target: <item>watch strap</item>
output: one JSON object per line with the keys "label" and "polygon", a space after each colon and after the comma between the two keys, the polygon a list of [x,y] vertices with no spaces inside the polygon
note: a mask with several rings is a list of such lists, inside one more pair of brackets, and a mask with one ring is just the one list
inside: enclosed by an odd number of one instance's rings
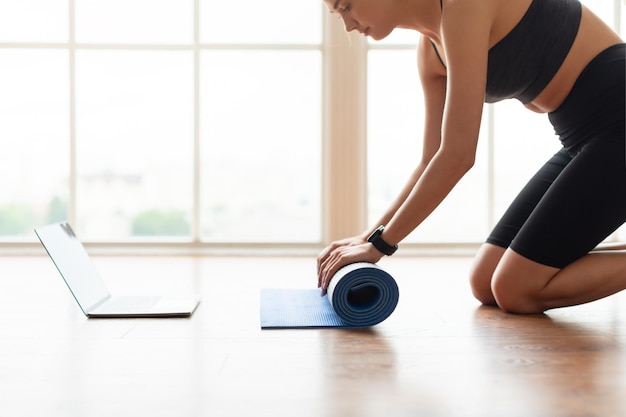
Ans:
{"label": "watch strap", "polygon": [[378,250],[385,255],[390,256],[396,252],[398,248],[398,245],[391,245],[386,242],[381,236],[384,229],[384,226],[381,225],[369,236],[368,241]]}

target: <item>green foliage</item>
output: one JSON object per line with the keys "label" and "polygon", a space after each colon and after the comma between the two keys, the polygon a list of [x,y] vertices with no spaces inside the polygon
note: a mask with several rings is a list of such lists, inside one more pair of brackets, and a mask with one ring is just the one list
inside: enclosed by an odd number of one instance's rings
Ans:
{"label": "green foliage", "polygon": [[148,210],[137,215],[134,219],[132,225],[132,234],[135,236],[184,236],[190,234],[190,226],[185,213],[186,212],[173,210],[165,212],[154,210]]}
{"label": "green foliage", "polygon": [[58,196],[54,196],[49,205],[49,208],[47,220],[48,223],[54,223],[63,221],[68,218],[67,206],[66,202],[59,197]]}
{"label": "green foliage", "polygon": [[34,215],[28,206],[14,204],[16,205],[11,205],[0,207],[0,235],[5,236],[13,236],[26,235],[31,232],[34,225]]}

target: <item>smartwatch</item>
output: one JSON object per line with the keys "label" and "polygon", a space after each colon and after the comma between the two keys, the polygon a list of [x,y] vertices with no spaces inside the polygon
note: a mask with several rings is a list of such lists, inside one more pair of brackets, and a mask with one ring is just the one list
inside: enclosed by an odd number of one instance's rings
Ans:
{"label": "smartwatch", "polygon": [[368,238],[367,241],[371,243],[377,250],[386,255],[390,256],[396,252],[398,248],[398,245],[390,245],[382,239],[381,235],[384,229],[384,225],[380,225]]}

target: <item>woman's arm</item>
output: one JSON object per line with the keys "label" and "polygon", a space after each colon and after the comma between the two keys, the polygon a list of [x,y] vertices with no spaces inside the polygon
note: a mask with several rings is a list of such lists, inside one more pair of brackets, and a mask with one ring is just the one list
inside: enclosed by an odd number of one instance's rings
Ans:
{"label": "woman's arm", "polygon": [[[425,78],[424,89],[427,102],[426,129],[422,161],[401,193],[380,221],[387,225],[381,237],[392,246],[402,240],[429,216],[470,168],[474,163],[486,86],[487,61],[490,29],[493,19],[493,5],[487,6],[480,0],[447,0],[444,4],[441,32],[447,64],[447,76],[443,79],[428,71],[432,68],[429,63],[420,69],[420,77]],[[357,237],[350,246],[337,246],[323,252],[318,261],[318,283],[324,293],[333,275],[343,266],[359,261],[376,262],[384,255],[361,237]],[[421,50],[426,54],[424,39]]]}
{"label": "woman's arm", "polygon": [[384,240],[390,244],[397,244],[428,217],[443,200],[474,163],[485,93],[490,29],[493,18],[493,9],[485,6],[481,0],[450,1],[445,3],[441,31],[447,65],[447,77],[445,106],[443,111],[441,144],[404,202],[388,223],[382,236]]}
{"label": "woman's arm", "polygon": [[[371,246],[367,241],[368,237],[378,226],[387,224],[404,203],[440,146],[441,140],[441,129],[446,91],[446,74],[445,69],[436,54],[427,36],[422,38],[418,46],[418,70],[423,90],[426,109],[422,157],[420,162],[399,194],[379,221],[361,235],[332,242],[329,246],[324,249],[317,259],[318,275],[318,287],[322,288],[322,294],[338,268],[333,267],[333,261],[337,260],[339,253],[345,252],[348,247],[362,245]],[[375,262],[383,255],[374,249],[370,261]],[[366,259],[361,257],[360,262]],[[338,262],[344,262],[341,258]]]}
{"label": "woman's arm", "polygon": [[420,162],[399,194],[385,213],[364,235],[365,240],[379,225],[387,225],[406,200],[441,145],[441,137],[442,123],[446,92],[446,70],[437,56],[429,38],[423,36],[418,46],[418,54],[417,59],[419,75],[424,96],[425,112],[425,123],[423,133],[422,155]]}
{"label": "woman's arm", "polygon": [[424,37],[418,46],[418,68],[424,94],[426,112],[425,117],[423,148],[421,161],[398,196],[383,216],[370,230],[366,230],[362,235],[333,242],[319,254],[317,261],[318,271],[318,285],[324,295],[331,278],[340,267],[352,262],[362,261],[377,262],[383,255],[366,241],[370,234],[380,225],[386,225],[405,202],[431,160],[438,150],[441,143],[441,130],[446,91],[446,74],[445,69],[439,60],[428,38]]}

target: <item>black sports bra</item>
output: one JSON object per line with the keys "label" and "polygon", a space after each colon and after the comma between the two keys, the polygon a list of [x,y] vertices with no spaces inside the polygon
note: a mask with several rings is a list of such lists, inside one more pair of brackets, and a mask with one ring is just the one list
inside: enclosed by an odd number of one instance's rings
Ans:
{"label": "black sports bra", "polygon": [[[501,40],[489,50],[488,57],[487,83],[485,101],[491,103],[510,98],[516,98],[525,104],[533,100],[546,87],[558,70],[569,52],[578,32],[582,13],[582,6],[578,0],[533,0],[525,14],[517,25]],[[441,62],[445,66],[435,45],[431,42]]]}

